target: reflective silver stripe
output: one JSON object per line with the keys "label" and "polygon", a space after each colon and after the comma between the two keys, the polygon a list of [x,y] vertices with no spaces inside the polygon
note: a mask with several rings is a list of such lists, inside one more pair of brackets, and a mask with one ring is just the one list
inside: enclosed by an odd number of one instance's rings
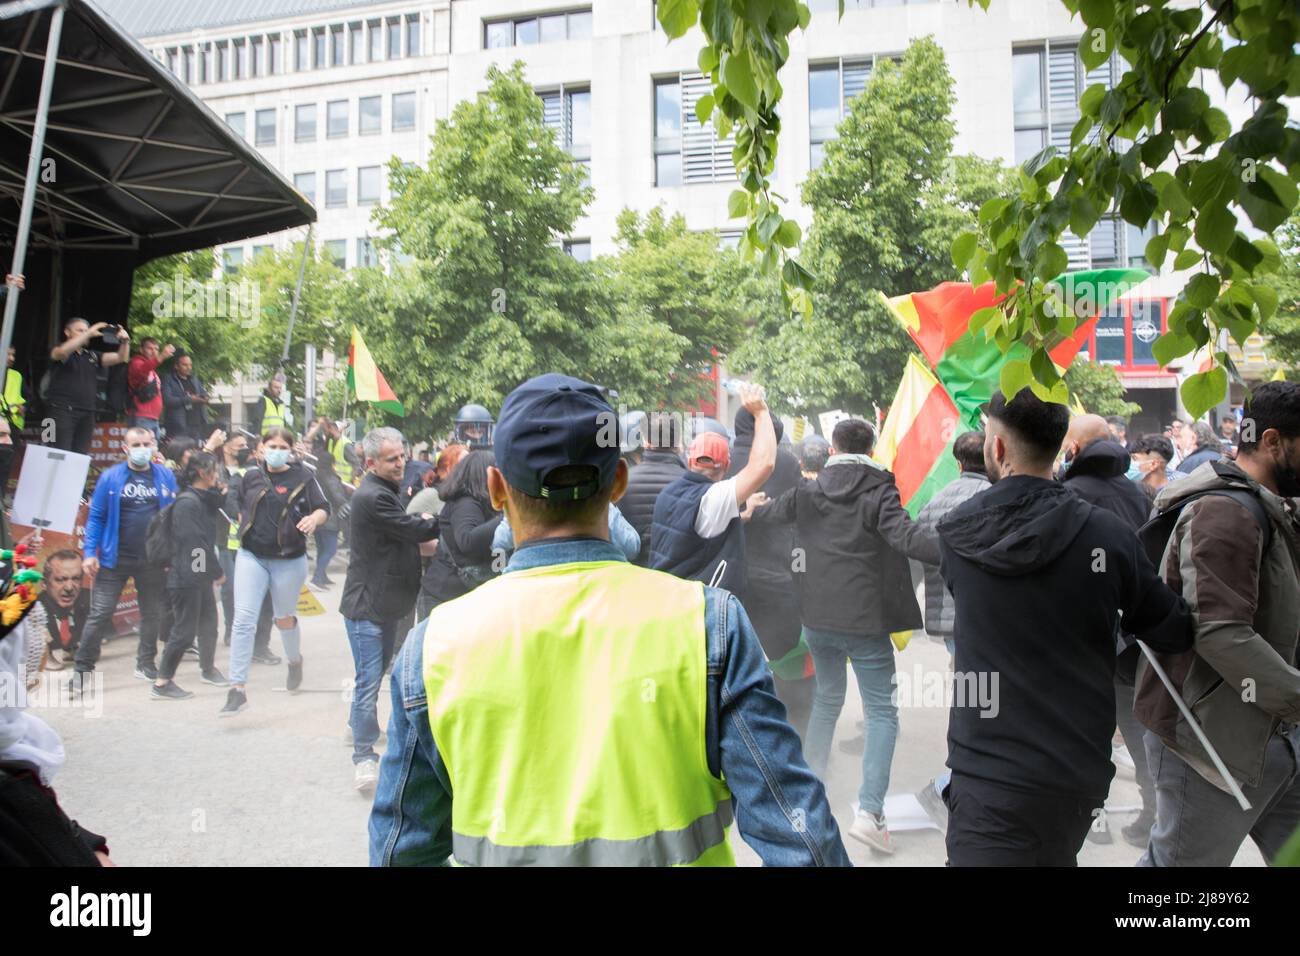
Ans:
{"label": "reflective silver stripe", "polygon": [[705,852],[723,841],[732,819],[731,800],[723,800],[714,812],[703,815],[684,828],[656,832],[644,837],[625,840],[594,838],[569,845],[532,845],[516,846],[497,844],[486,837],[475,837],[453,832],[453,854],[456,862],[468,866],[594,866],[615,867],[680,865],[693,862]]}

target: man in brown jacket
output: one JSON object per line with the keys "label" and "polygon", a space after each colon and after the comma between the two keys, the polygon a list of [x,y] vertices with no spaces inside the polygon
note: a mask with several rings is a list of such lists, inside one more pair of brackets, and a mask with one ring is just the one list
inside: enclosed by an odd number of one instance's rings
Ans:
{"label": "man in brown jacket", "polygon": [[1147,728],[1146,748],[1157,791],[1157,819],[1140,866],[1228,866],[1248,834],[1269,862],[1300,824],[1300,671],[1297,667],[1297,645],[1300,638],[1300,524],[1294,499],[1300,495],[1300,382],[1270,382],[1257,387],[1246,406],[1237,462],[1207,462],[1161,493],[1155,506],[1161,511],[1182,507],[1162,563],[1162,575],[1193,609],[1196,625],[1194,650],[1163,661],[1174,682],[1181,680],[1182,697],[1252,806],[1244,812],[1145,659],[1139,667],[1136,712]]}

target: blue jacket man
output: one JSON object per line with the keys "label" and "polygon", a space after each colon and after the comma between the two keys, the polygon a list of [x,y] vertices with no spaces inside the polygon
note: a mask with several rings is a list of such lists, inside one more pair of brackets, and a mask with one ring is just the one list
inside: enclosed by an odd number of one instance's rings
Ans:
{"label": "blue jacket man", "polygon": [[[178,486],[169,468],[154,461],[157,440],[147,428],[128,428],[123,446],[126,460],[105,470],[95,484],[85,533],[83,567],[93,580],[90,610],[75,661],[76,674],[92,673],[98,660],[104,636],[112,626],[112,618],[126,582],[133,579],[140,612],[139,641],[135,677],[154,680],[165,583],[165,569],[149,565],[146,553],[147,528],[152,518],[174,501]],[[74,680],[72,686],[75,693],[81,681]]]}

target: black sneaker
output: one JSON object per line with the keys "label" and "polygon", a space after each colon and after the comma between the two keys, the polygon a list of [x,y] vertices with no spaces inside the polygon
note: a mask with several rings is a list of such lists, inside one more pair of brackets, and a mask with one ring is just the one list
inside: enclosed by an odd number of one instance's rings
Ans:
{"label": "black sneaker", "polygon": [[151,691],[151,698],[158,700],[183,700],[193,698],[194,694],[181,688],[173,681],[169,680],[167,683],[161,686],[154,684]]}
{"label": "black sneaker", "polygon": [[156,666],[152,664],[140,664],[138,663],[133,673],[134,677],[142,680],[155,681],[159,675]]}
{"label": "black sneaker", "polygon": [[251,658],[252,662],[260,664],[273,665],[277,665],[282,662],[281,658],[273,654],[268,650],[264,651],[254,651]]}
{"label": "black sneaker", "polygon": [[290,661],[288,664],[288,675],[286,681],[286,690],[291,691],[297,691],[301,685],[302,679],[302,668],[303,662],[301,657],[297,662]]}
{"label": "black sneaker", "polygon": [[201,672],[201,682],[215,686],[229,686],[229,680],[216,668]]}
{"label": "black sneaker", "polygon": [[93,671],[74,671],[70,678],[68,685],[68,694],[70,698],[76,698],[92,686],[94,680]]}
{"label": "black sneaker", "polygon": [[233,687],[229,689],[226,702],[217,716],[224,718],[233,716],[246,708],[248,704],[246,693]]}
{"label": "black sneaker", "polygon": [[1121,829],[1121,834],[1125,841],[1131,845],[1140,849],[1146,849],[1149,845],[1151,829],[1155,821],[1155,813],[1144,809],[1132,822]]}

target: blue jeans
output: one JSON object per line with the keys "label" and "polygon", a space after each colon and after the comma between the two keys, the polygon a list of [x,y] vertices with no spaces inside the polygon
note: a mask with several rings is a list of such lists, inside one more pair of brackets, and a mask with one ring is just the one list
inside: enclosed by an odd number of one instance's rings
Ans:
{"label": "blue jeans", "polygon": [[300,660],[300,632],[296,612],[299,595],[307,576],[307,558],[305,554],[295,558],[270,559],[257,556],[242,548],[236,553],[234,593],[235,610],[232,637],[229,680],[236,685],[245,685],[253,651],[257,621],[263,601],[269,590],[275,619],[292,618],[293,624],[289,629],[280,628],[287,660],[293,663]]}
{"label": "blue jeans", "polygon": [[847,682],[845,663],[847,657],[855,673],[863,703],[866,726],[866,738],[862,761],[862,776],[858,799],[860,810],[881,814],[888,785],[898,726],[897,708],[893,700],[895,668],[894,647],[888,635],[847,635],[805,628],[804,633],[816,669],[816,691],[804,746],[805,755],[809,765],[820,777],[825,778],[836,723],[844,702]]}
{"label": "blue jeans", "polygon": [[393,652],[397,628],[397,621],[382,622],[345,618],[344,622],[354,662],[356,674],[349,720],[354,740],[353,763],[359,763],[368,760],[378,760],[373,747],[379,736],[380,730],[377,718],[377,700],[383,676]]}
{"label": "blue jeans", "polygon": [[314,533],[316,548],[316,562],[312,578],[313,583],[323,587],[328,583],[328,568],[332,559],[339,549],[339,531],[318,529]]}

